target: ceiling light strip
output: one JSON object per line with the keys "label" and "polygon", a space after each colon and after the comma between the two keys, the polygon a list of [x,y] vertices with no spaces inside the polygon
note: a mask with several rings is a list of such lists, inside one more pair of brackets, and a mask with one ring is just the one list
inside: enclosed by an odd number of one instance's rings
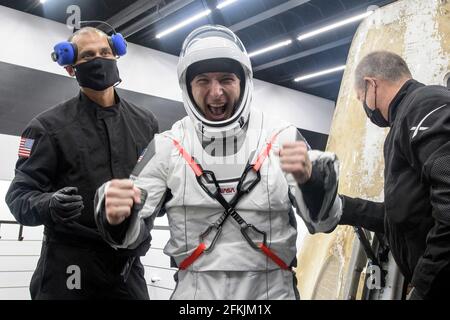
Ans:
{"label": "ceiling light strip", "polygon": [[257,55],[271,51],[276,49],[290,45],[292,42],[293,41],[289,39],[264,48],[254,51],[248,54],[250,56],[248,57],[253,57]]}
{"label": "ceiling light strip", "polygon": [[304,75],[305,76],[300,76],[294,79],[295,82],[297,82],[320,76],[325,75],[331,73],[337,72],[345,69],[345,65],[342,65],[340,66],[328,69],[318,72],[310,74]]}
{"label": "ceiling light strip", "polygon": [[216,8],[218,9],[222,9],[231,4],[232,4],[238,0],[225,0],[218,4]]}
{"label": "ceiling light strip", "polygon": [[374,11],[371,10],[364,13],[349,18],[329,25],[310,32],[305,33],[298,36],[297,40],[301,41],[303,40],[317,35],[323,33],[340,27],[365,18],[372,14]]}
{"label": "ceiling light strip", "polygon": [[161,38],[185,26],[202,18],[211,14],[211,10],[207,8],[207,10],[201,12],[187,19],[182,22],[175,25],[161,32],[156,35],[156,38]]}

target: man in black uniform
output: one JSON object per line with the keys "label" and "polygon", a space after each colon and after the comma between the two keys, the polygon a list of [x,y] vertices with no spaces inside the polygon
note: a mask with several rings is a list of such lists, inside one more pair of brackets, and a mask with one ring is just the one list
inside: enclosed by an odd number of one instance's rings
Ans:
{"label": "man in black uniform", "polygon": [[364,57],[357,67],[355,73],[355,89],[367,115],[374,124],[380,127],[390,127],[384,146],[385,171],[384,176],[384,203],[379,203],[342,196],[343,204],[343,212],[340,223],[367,228],[372,231],[385,233],[395,260],[406,279],[413,288],[409,295],[409,299],[433,299],[449,297],[450,271],[450,90],[441,86],[426,86],[412,79],[411,74],[404,60],[396,54],[379,50]]}
{"label": "man in black uniform", "polygon": [[76,77],[81,89],[79,95],[50,109],[34,118],[23,132],[14,179],[6,195],[6,202],[17,221],[26,226],[44,225],[44,237],[40,259],[30,285],[31,298],[36,299],[149,299],[143,267],[138,256],[145,255],[150,243],[150,237],[139,247],[134,250],[114,250],[102,240],[94,222],[93,201],[96,189],[106,181],[116,178],[128,178],[139,157],[158,130],[157,122],[151,112],[137,107],[120,98],[114,88],[120,81],[116,61],[117,55],[123,55],[126,44],[123,39],[112,39],[98,29],[87,27],[76,32],[63,47],[64,51],[68,46],[74,50],[73,60],[65,66],[70,75]]}

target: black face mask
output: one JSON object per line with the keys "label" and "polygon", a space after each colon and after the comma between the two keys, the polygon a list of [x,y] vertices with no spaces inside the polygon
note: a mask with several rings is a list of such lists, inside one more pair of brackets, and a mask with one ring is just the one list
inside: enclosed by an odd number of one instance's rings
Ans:
{"label": "black face mask", "polygon": [[86,87],[98,91],[102,91],[112,86],[118,85],[121,81],[119,76],[119,72],[117,67],[116,60],[98,57],[86,62],[80,64],[75,66],[74,67],[76,78],[78,82],[81,87]]}
{"label": "black face mask", "polygon": [[368,118],[370,119],[372,123],[379,127],[387,127],[389,126],[389,122],[385,119],[378,108],[376,108],[376,95],[377,97],[376,90],[376,85],[375,88],[375,103],[374,110],[371,110],[368,106],[366,102],[367,90],[367,81],[365,84],[365,92],[364,96],[363,107],[366,113]]}

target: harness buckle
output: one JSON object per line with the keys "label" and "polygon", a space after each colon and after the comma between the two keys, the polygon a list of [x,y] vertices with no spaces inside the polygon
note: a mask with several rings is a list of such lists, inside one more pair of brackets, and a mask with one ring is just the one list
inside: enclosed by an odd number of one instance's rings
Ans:
{"label": "harness buckle", "polygon": [[250,230],[260,235],[262,235],[262,240],[261,242],[265,247],[267,243],[267,237],[266,233],[260,230],[254,226],[255,225],[244,223],[246,224],[242,225],[240,230],[242,234],[248,243],[251,247],[257,250],[260,250],[260,246],[253,241],[249,235],[248,232]]}
{"label": "harness buckle", "polygon": [[222,225],[212,224],[204,231],[204,232],[200,234],[200,243],[205,243],[205,240],[206,238],[212,231],[214,228],[216,231],[216,233],[213,238],[211,242],[204,251],[207,253],[213,250],[218,239],[222,231]]}

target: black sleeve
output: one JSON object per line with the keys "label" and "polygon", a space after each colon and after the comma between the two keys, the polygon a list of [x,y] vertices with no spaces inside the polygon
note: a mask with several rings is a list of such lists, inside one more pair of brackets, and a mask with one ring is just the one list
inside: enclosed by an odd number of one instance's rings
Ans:
{"label": "black sleeve", "polygon": [[362,227],[368,230],[379,233],[384,233],[384,218],[385,212],[384,203],[380,202],[376,202],[340,195],[343,204],[342,215],[339,224],[344,225],[349,225],[358,227]]}
{"label": "black sleeve", "polygon": [[430,200],[433,208],[432,215],[435,221],[434,225],[429,232],[426,239],[426,248],[424,254],[419,260],[417,265],[414,271],[412,283],[419,290],[422,295],[428,298],[438,298],[443,292],[447,292],[450,281],[450,141],[446,146],[448,154],[445,156],[441,156],[434,160],[427,174],[431,182]]}
{"label": "black sleeve", "polygon": [[[321,209],[322,205],[325,195],[324,183],[323,178],[320,171],[316,166],[312,166],[311,177],[307,182],[303,184],[299,184],[299,187],[302,192],[306,206],[307,206],[310,212],[312,217],[317,217]],[[297,128],[297,135],[296,140],[305,142],[309,151],[311,148],[306,140]]]}
{"label": "black sleeve", "polygon": [[152,117],[153,121],[152,119],[153,127],[153,134],[155,134],[159,133],[159,124],[157,120],[152,113]]}
{"label": "black sleeve", "polygon": [[429,200],[432,207],[432,216],[434,220],[434,225],[427,235],[425,252],[418,262],[413,275],[412,283],[424,297],[435,297],[441,293],[447,291],[447,285],[450,280],[450,158],[450,92],[443,89],[430,96],[431,100],[419,101],[414,105],[415,109],[405,119],[405,131],[416,125],[416,130],[409,130],[410,144],[405,144],[411,157],[411,165],[416,166],[421,172],[422,182],[430,186],[430,196]]}
{"label": "black sleeve", "polygon": [[316,166],[312,166],[312,170],[310,179],[304,184],[299,184],[299,188],[301,189],[304,199],[305,203],[308,208],[310,212],[312,217],[317,218],[318,215],[321,209],[323,200],[325,195],[324,183],[323,178],[320,173]]}
{"label": "black sleeve", "polygon": [[54,178],[57,165],[57,158],[56,151],[50,137],[45,129],[37,119],[33,119],[24,131],[22,135],[22,140],[27,139],[28,147],[32,143],[31,149],[28,155],[19,152],[19,158],[16,164],[15,176],[7,192],[5,200],[12,213],[18,222],[26,226],[50,225],[51,221],[48,204],[53,193],[53,187],[52,182]]}
{"label": "black sleeve", "polygon": [[104,208],[100,213],[101,225],[104,229],[104,232],[101,233],[105,235],[110,235],[112,241],[116,243],[122,243],[130,224],[130,219],[128,218],[126,219],[121,223],[117,225],[112,225],[108,223],[106,216]]}

